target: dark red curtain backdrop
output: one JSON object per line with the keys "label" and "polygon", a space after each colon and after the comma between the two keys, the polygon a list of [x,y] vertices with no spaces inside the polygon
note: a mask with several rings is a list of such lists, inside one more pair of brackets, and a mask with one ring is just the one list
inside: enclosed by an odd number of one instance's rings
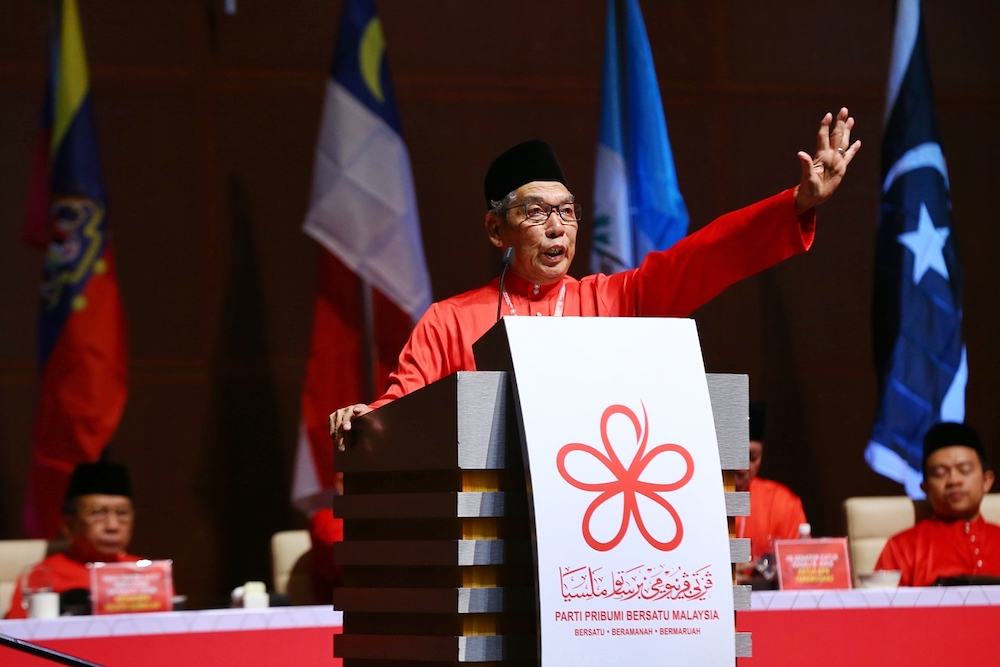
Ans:
{"label": "dark red curtain backdrop", "polygon": [[[316,132],[342,3],[335,1],[238,2],[236,16],[226,16],[222,0],[139,3],[120,0],[80,0],[121,287],[130,333],[130,391],[123,422],[108,451],[133,469],[139,515],[134,552],[175,559],[177,589],[206,604],[247,578],[268,578],[267,543],[271,530],[305,525],[287,505],[320,251],[299,229],[308,204]],[[695,226],[797,182],[796,150],[810,149],[821,114],[849,104],[864,146],[840,194],[821,210],[815,250],[730,289],[696,314],[709,371],[750,373],[753,396],[771,404],[770,431],[762,472],[799,492],[817,535],[842,532],[840,504],[849,495],[898,493],[900,487],[873,474],[861,458],[876,405],[869,322],[874,231],[878,202],[879,147],[894,3],[715,0],[660,2],[642,2],[663,96],[680,183]],[[481,179],[491,157],[517,141],[540,136],[555,145],[576,195],[590,208],[599,113],[605,0],[378,1],[406,139],[412,158],[428,263],[437,299],[477,286],[495,274],[499,260],[483,236]],[[1000,39],[1000,5],[990,0],[924,0],[931,64],[954,198],[954,227],[965,272],[965,311],[970,370],[967,415],[999,455],[1000,226],[996,214],[995,156],[1000,154]],[[29,434],[37,392],[35,325],[41,259],[19,241],[34,137],[42,102],[49,3],[0,0],[0,538],[18,537],[29,459]],[[590,242],[585,223],[575,273],[584,273]]]}

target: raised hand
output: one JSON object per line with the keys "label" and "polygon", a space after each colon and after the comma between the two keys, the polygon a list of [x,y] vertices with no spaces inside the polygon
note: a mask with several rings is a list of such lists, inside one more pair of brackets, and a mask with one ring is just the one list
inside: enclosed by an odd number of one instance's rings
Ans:
{"label": "raised hand", "polygon": [[827,113],[822,120],[817,136],[816,154],[813,156],[801,151],[797,154],[802,168],[802,176],[795,193],[795,206],[797,214],[801,214],[824,202],[835,192],[844,176],[849,164],[861,147],[861,140],[850,143],[851,132],[856,120],[849,116],[848,108],[844,107],[837,114],[835,122],[832,114]]}

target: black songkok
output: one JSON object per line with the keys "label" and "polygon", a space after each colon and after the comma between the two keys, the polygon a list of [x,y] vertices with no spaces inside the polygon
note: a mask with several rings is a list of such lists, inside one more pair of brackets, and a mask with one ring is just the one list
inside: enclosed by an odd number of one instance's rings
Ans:
{"label": "black songkok", "polygon": [[568,188],[568,184],[552,147],[541,140],[532,140],[517,145],[503,153],[492,162],[486,174],[484,186],[487,210],[492,209],[492,202],[502,200],[506,195],[529,182],[538,181],[558,181]]}
{"label": "black songkok", "polygon": [[941,422],[931,427],[924,436],[923,443],[923,454],[922,469],[926,471],[927,460],[931,454],[940,449],[951,446],[966,446],[976,451],[984,470],[988,470],[989,468],[980,439],[973,428],[963,423],[947,422]]}
{"label": "black songkok", "polygon": [[68,502],[80,496],[96,494],[123,496],[131,498],[132,494],[127,470],[124,465],[99,462],[97,463],[82,463],[77,465],[72,473],[66,495],[66,501]]}

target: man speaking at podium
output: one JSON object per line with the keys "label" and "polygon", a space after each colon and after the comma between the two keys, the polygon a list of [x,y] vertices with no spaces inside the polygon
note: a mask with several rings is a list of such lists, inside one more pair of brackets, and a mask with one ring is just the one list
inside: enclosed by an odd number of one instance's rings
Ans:
{"label": "man speaking at podium", "polygon": [[390,376],[385,394],[370,405],[358,404],[341,408],[330,416],[330,431],[337,447],[342,450],[351,419],[458,371],[476,369],[471,345],[494,325],[500,315],[685,317],[734,283],[810,248],[815,233],[815,207],[829,198],[838,187],[861,142],[849,142],[854,120],[843,107],[835,118],[827,113],[818,130],[816,155],[798,152],[802,173],[799,185],[752,205],[724,215],[664,251],[650,252],[638,268],[611,275],[597,274],[578,280],[569,276],[582,215],[552,148],[542,141],[529,141],[511,148],[493,161],[485,177],[486,231],[491,243],[510,257],[508,249],[514,248],[509,274],[501,292],[499,278],[482,287],[433,304],[416,325],[400,355],[397,370]]}

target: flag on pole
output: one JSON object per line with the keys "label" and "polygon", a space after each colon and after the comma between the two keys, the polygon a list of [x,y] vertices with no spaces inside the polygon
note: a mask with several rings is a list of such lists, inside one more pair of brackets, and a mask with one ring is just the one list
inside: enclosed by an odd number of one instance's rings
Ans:
{"label": "flag on pole", "polygon": [[328,429],[328,415],[333,409],[362,401],[362,350],[359,287],[362,280],[374,286],[375,338],[382,361],[377,374],[382,382],[390,371],[412,325],[431,303],[431,288],[423,250],[409,156],[404,141],[386,57],[383,31],[372,0],[348,0],[344,6],[339,37],[327,89],[316,154],[312,199],[303,230],[323,246],[310,354],[303,392],[303,412],[293,487],[293,503],[305,512],[329,505],[334,492],[333,451]]}
{"label": "flag on pole", "polygon": [[933,424],[943,421],[963,422],[968,371],[966,351],[961,332],[961,300],[962,278],[951,222],[950,188],[933,99],[926,41],[919,0],[899,0],[890,68],[882,156],[882,199],[877,239],[873,307],[874,357],[879,378],[879,408],[865,459],[876,472],[904,484],[909,496],[922,499],[922,437]]}
{"label": "flag on pole", "polygon": [[24,240],[46,251],[39,324],[40,395],[32,433],[33,454],[23,522],[25,531],[33,537],[53,538],[58,536],[62,503],[70,474],[77,463],[97,460],[118,426],[127,396],[127,351],[126,330],[106,216],[106,199],[101,174],[83,38],[75,0],[61,0],[50,44],[50,71],[43,112],[41,136],[33,163]]}
{"label": "flag on pole", "polygon": [[650,251],[666,249],[687,234],[689,218],[677,181],[658,82],[638,0],[622,0],[622,12],[617,8],[617,0],[608,0],[601,118],[595,177],[594,238],[590,269],[595,272],[612,273],[636,267]]}

